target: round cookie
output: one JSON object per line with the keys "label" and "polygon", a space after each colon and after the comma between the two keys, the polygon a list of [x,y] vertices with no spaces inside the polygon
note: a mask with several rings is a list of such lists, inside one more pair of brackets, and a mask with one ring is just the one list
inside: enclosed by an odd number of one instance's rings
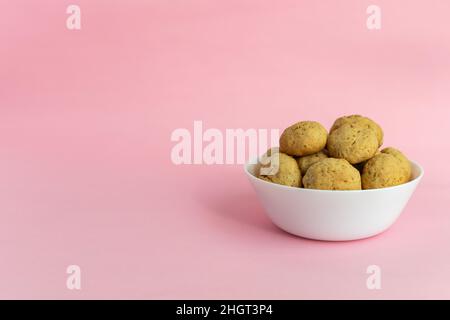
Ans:
{"label": "round cookie", "polygon": [[[301,173],[296,160],[292,157],[283,153],[278,152],[278,148],[269,149],[260,161],[260,166],[258,169],[258,177],[263,180],[274,183],[288,186],[297,187],[301,187]],[[267,172],[260,171],[265,168]]]}
{"label": "round cookie", "polygon": [[380,153],[365,163],[361,177],[363,189],[372,189],[388,187],[402,184],[408,181],[410,177],[406,177],[402,162],[397,158],[391,154],[385,153]]}
{"label": "round cookie", "polygon": [[349,162],[344,159],[325,158],[310,166],[303,178],[303,184],[305,188],[327,190],[361,190],[361,178],[357,169],[352,166]]}
{"label": "round cookie", "polygon": [[347,159],[346,160],[353,164],[359,163],[371,158],[377,151],[378,147],[378,140],[375,131],[369,128],[365,125],[357,122],[358,123],[345,123],[332,131],[328,138],[327,148],[331,157]]}
{"label": "round cookie", "polygon": [[280,152],[282,152],[292,156],[303,156],[313,154],[320,151],[325,147],[327,140],[327,136],[328,134],[326,130],[320,123],[313,121],[301,121],[285,129],[280,138]]}
{"label": "round cookie", "polygon": [[313,154],[301,157],[296,159],[302,175],[304,175],[309,167],[315,163],[323,159],[328,158],[328,156],[326,151],[325,149],[323,150]]}
{"label": "round cookie", "polygon": [[397,149],[390,147],[388,147],[381,150],[381,153],[391,154],[395,157],[401,162],[403,170],[404,170],[405,178],[406,178],[408,182],[411,176],[411,167],[410,162],[406,156],[401,152]]}
{"label": "round cookie", "polygon": [[330,133],[346,123],[350,123],[352,124],[356,123],[360,123],[374,130],[377,136],[379,146],[381,146],[383,142],[383,132],[381,128],[377,123],[370,119],[366,117],[364,117],[360,115],[351,115],[349,116],[344,116],[337,119],[335,121],[330,130]]}

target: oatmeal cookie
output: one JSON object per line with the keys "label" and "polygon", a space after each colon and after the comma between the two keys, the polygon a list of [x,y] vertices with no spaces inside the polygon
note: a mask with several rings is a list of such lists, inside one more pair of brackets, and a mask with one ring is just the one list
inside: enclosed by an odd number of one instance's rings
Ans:
{"label": "oatmeal cookie", "polygon": [[401,162],[405,177],[406,181],[409,181],[411,176],[411,166],[410,162],[406,156],[400,151],[397,149],[390,147],[388,147],[381,150],[381,153],[391,154],[395,157]]}
{"label": "oatmeal cookie", "polygon": [[303,178],[303,184],[305,188],[313,189],[332,190],[361,190],[361,178],[359,172],[347,160],[343,159],[325,158],[310,166]]}
{"label": "oatmeal cookie", "polygon": [[368,160],[364,167],[361,177],[363,189],[374,189],[394,186],[402,184],[408,181],[410,179],[405,174],[402,162],[396,157],[391,154],[385,153],[381,153]]}
{"label": "oatmeal cookie", "polygon": [[296,160],[292,157],[286,154],[279,152],[277,147],[270,150],[264,155],[260,161],[260,165],[258,169],[258,177],[263,180],[274,183],[288,186],[297,187],[301,187],[301,173]]}
{"label": "oatmeal cookie", "polygon": [[320,123],[313,121],[301,121],[285,129],[280,138],[280,152],[282,152],[292,156],[303,156],[313,154],[319,152],[325,147],[327,140],[327,136],[328,134],[326,130]]}
{"label": "oatmeal cookie", "polygon": [[375,131],[360,123],[346,123],[331,132],[328,139],[327,148],[331,157],[345,159],[352,164],[359,163],[369,159],[374,156],[378,149],[378,140]]}
{"label": "oatmeal cookie", "polygon": [[313,154],[297,158],[297,162],[301,171],[302,175],[306,174],[307,169],[312,165],[317,162],[323,159],[328,158],[328,154],[326,150],[325,149],[323,150]]}
{"label": "oatmeal cookie", "polygon": [[382,129],[377,123],[370,119],[366,117],[364,117],[360,115],[351,115],[349,116],[344,116],[337,119],[335,121],[333,125],[330,130],[330,133],[346,123],[360,123],[374,130],[377,136],[379,146],[381,146],[383,142],[383,131]]}

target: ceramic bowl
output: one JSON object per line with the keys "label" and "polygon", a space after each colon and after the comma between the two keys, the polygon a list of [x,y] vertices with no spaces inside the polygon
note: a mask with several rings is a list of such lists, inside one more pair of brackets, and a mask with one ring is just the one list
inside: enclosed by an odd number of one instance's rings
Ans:
{"label": "ceramic bowl", "polygon": [[410,181],[404,184],[392,187],[378,189],[342,191],[328,190],[320,190],[290,187],[268,182],[255,177],[256,164],[247,163],[244,168],[246,175],[253,186],[260,201],[268,216],[276,226],[292,234],[305,238],[330,241],[341,241],[361,239],[376,235],[388,229],[398,218],[420,181],[424,173],[423,168],[418,164],[411,161],[412,177]]}

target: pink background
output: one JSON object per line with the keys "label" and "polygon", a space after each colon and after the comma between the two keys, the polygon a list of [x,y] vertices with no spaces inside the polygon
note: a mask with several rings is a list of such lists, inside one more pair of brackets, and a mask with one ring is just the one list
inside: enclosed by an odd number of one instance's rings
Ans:
{"label": "pink background", "polygon": [[[448,209],[450,128],[450,1],[369,1],[152,0],[0,1],[0,298],[274,298],[450,298],[450,214]],[[297,120],[318,119],[328,128],[337,116],[354,113],[366,114],[381,123],[386,134],[385,145],[395,146],[423,165],[427,173],[400,220],[386,233],[367,240],[343,243],[317,242],[294,237],[275,228],[266,217],[239,165],[216,166],[175,166],[170,162],[171,132],[178,127],[192,130],[193,120],[202,120],[205,128],[283,128]],[[82,31],[69,31],[65,26],[67,5],[77,3],[82,9]],[[374,3],[382,8],[382,30],[370,32],[366,27],[366,7]],[[66,267],[74,263],[82,268],[82,291],[71,291],[66,288]],[[366,268],[373,263],[382,267],[382,290],[366,289]]]}

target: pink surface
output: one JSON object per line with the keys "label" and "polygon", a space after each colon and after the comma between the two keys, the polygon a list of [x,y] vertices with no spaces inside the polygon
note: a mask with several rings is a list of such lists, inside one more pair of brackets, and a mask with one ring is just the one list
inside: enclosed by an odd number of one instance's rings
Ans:
{"label": "pink surface", "polygon": [[[448,208],[450,167],[444,159],[450,155],[450,34],[448,1],[375,1],[382,9],[382,30],[370,32],[366,27],[366,8],[372,1],[259,1],[255,0],[199,1],[173,0],[133,1],[86,0],[68,1],[12,1],[0,0],[0,298],[327,298],[450,298],[450,214]],[[381,123],[386,133],[385,144],[395,146],[423,165],[427,173],[400,220],[386,233],[367,240],[343,243],[316,242],[293,237],[275,228],[266,217],[239,165],[175,166],[170,162],[171,132],[177,128],[192,128],[193,120],[202,120],[205,128],[283,128],[296,120],[317,119],[328,127],[337,116],[351,113],[366,114]],[[82,9],[82,31],[69,31],[65,26],[67,5],[77,3]],[[74,263],[82,268],[82,291],[66,289],[66,267]],[[366,266],[376,264],[382,268],[382,290],[366,289]]]}

